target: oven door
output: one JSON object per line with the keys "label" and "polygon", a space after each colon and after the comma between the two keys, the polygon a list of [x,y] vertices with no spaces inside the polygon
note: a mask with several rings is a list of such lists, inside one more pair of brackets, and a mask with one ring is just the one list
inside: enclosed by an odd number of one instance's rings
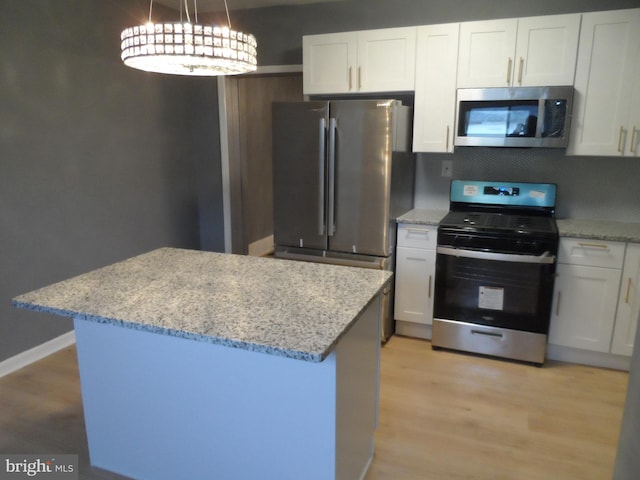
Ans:
{"label": "oven door", "polygon": [[555,257],[547,252],[540,256],[530,255],[496,253],[438,246],[436,257],[436,269],[434,295],[434,318],[491,326],[544,334],[548,334],[555,273]]}

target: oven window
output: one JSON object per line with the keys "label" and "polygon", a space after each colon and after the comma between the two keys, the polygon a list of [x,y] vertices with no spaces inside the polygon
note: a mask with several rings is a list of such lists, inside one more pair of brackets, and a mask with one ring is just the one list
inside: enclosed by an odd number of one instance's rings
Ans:
{"label": "oven window", "polygon": [[434,318],[445,319],[541,333],[548,333],[554,279],[555,265],[501,261],[460,257],[438,253],[436,259],[436,270],[434,312]]}

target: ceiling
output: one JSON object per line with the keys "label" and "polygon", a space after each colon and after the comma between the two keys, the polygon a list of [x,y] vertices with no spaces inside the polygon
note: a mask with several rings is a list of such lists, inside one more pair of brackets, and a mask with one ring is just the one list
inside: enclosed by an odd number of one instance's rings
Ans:
{"label": "ceiling", "polygon": [[[344,1],[342,0],[226,0],[227,4],[229,10],[248,9],[274,6],[295,5],[299,5],[337,1]],[[198,12],[207,12],[224,11],[225,7],[225,0],[195,0]],[[179,10],[181,0],[154,0],[158,3]],[[190,11],[193,10],[194,0],[186,0]]]}

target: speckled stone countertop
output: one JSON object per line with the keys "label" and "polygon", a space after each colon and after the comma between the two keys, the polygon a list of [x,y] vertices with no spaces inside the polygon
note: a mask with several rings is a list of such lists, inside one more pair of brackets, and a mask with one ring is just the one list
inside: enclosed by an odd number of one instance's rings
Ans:
{"label": "speckled stone countertop", "polygon": [[[602,220],[576,219],[564,219],[556,218],[556,222],[558,227],[560,237],[571,237],[626,242],[640,243],[640,223],[630,223]],[[446,215],[447,211],[426,209],[414,209],[397,218],[398,223],[437,225],[444,216]]]}
{"label": "speckled stone countertop", "polygon": [[397,223],[417,224],[432,225],[438,225],[441,219],[448,213],[446,210],[428,209],[413,209],[397,218]]}
{"label": "speckled stone countertop", "polygon": [[315,362],[324,360],[364,309],[392,278],[392,273],[386,271],[276,259],[166,248],[162,248],[13,298],[13,306],[130,328]]}
{"label": "speckled stone countertop", "polygon": [[640,223],[630,223],[601,220],[571,219],[556,219],[560,237],[569,237],[593,239],[597,239],[601,240],[640,243]]}

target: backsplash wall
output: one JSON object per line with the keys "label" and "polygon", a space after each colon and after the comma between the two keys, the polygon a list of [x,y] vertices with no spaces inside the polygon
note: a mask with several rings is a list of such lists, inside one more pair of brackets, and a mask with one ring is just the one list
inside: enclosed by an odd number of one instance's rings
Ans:
{"label": "backsplash wall", "polygon": [[[535,182],[557,183],[558,189],[556,216],[562,218],[604,219],[625,222],[640,222],[640,159],[625,157],[604,157],[566,156],[564,149],[533,149],[467,147],[456,149],[455,154],[417,154],[415,208],[449,209],[449,184],[452,179]],[[452,177],[441,177],[442,164],[443,160],[453,160]]]}

